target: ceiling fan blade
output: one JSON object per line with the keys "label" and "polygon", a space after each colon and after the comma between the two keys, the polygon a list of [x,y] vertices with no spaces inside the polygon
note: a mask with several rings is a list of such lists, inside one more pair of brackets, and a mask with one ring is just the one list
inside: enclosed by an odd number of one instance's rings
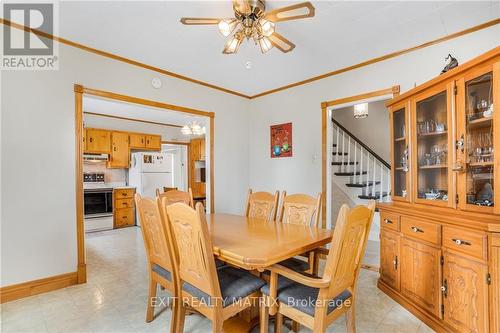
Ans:
{"label": "ceiling fan blade", "polygon": [[277,48],[284,53],[290,52],[294,49],[296,45],[281,35],[275,32],[270,36],[268,37],[272,44]]}
{"label": "ceiling fan blade", "polygon": [[219,23],[222,19],[220,18],[194,18],[184,17],[180,19],[180,22],[185,25],[215,25]]}
{"label": "ceiling fan blade", "polygon": [[279,22],[314,17],[315,13],[315,9],[311,2],[306,2],[284,7],[280,8],[270,11],[265,14],[265,18],[270,21],[275,22]]}

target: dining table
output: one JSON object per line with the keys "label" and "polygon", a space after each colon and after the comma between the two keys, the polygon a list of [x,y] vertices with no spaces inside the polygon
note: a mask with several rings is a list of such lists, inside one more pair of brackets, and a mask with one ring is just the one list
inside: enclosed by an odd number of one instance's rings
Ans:
{"label": "dining table", "polygon": [[[331,242],[333,230],[326,229],[304,225],[285,223],[236,215],[213,213],[206,216],[215,257],[222,261],[245,270],[262,272],[267,268],[281,261],[313,250]],[[253,307],[237,316],[230,319],[224,323],[224,330],[230,332],[248,332],[258,324],[258,308]]]}

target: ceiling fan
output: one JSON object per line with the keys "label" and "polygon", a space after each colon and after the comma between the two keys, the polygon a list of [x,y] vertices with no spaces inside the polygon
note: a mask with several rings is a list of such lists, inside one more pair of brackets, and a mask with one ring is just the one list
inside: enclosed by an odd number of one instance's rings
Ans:
{"label": "ceiling fan", "polygon": [[236,53],[244,39],[251,40],[258,44],[263,54],[275,47],[285,53],[292,51],[296,45],[275,31],[276,23],[280,22],[300,19],[314,17],[315,13],[315,9],[310,2],[305,2],[284,7],[266,12],[265,9],[265,0],[233,0],[234,18],[193,18],[185,17],[181,18],[180,23],[187,25],[217,25],[220,32],[224,37],[229,37],[223,49],[223,54],[232,54]]}

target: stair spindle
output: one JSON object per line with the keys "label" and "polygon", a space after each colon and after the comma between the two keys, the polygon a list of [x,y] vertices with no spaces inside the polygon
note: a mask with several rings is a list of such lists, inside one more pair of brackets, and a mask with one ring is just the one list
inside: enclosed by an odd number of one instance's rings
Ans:
{"label": "stair spindle", "polygon": [[343,130],[342,132],[342,150],[341,154],[342,154],[341,162],[342,162],[340,167],[340,171],[343,172],[344,170],[343,163],[344,165],[344,157],[345,141],[345,136]]}
{"label": "stair spindle", "polygon": [[382,191],[383,193],[383,166],[381,162],[380,165],[380,186],[379,201],[382,201],[383,196]]}
{"label": "stair spindle", "polygon": [[376,166],[376,160],[374,156],[373,158],[373,165],[372,180],[373,184],[372,182],[372,192],[371,190],[372,196],[375,196],[375,182]]}
{"label": "stair spindle", "polygon": [[351,136],[349,136],[348,139],[348,146],[347,163],[347,168],[348,172],[351,172],[350,158],[351,144]]}
{"label": "stair spindle", "polygon": [[340,130],[337,125],[336,130],[337,128],[336,139],[336,146],[337,150],[336,148],[337,153],[335,159],[336,162],[340,161],[339,160],[339,154],[340,142],[339,138],[340,132]]}
{"label": "stair spindle", "polygon": [[356,176],[357,170],[357,165],[356,167],[357,157],[357,143],[355,140],[354,145],[354,175],[354,179],[353,183],[356,183],[357,179],[357,174]]}
{"label": "stair spindle", "polygon": [[362,180],[359,182],[362,183],[363,179],[363,174],[362,176],[363,168],[363,148],[361,145],[360,150],[360,168],[359,166],[360,178],[358,179]]}

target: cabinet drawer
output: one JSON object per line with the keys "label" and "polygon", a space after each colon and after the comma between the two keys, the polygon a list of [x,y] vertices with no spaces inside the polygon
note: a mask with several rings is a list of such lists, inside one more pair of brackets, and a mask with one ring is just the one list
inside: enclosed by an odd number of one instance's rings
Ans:
{"label": "cabinet drawer", "polygon": [[115,212],[115,227],[126,226],[130,226],[135,224],[135,212],[134,208],[126,208],[124,209],[116,209]]}
{"label": "cabinet drawer", "polygon": [[443,246],[450,249],[469,255],[482,260],[487,260],[487,235],[484,233],[465,230],[457,228],[447,227],[443,227]]}
{"label": "cabinet drawer", "polygon": [[115,189],[114,194],[114,198],[115,200],[127,198],[133,198],[135,192],[134,189]]}
{"label": "cabinet drawer", "polygon": [[117,198],[115,201],[115,209],[129,208],[133,208],[135,206],[134,201],[134,199],[130,198],[125,199],[121,199]]}
{"label": "cabinet drawer", "polygon": [[436,245],[440,245],[441,237],[441,226],[437,224],[403,216],[401,219],[401,230],[404,235],[416,239],[422,240]]}
{"label": "cabinet drawer", "polygon": [[396,214],[392,213],[385,212],[381,212],[381,227],[391,229],[397,231],[399,231],[400,227],[400,216]]}

